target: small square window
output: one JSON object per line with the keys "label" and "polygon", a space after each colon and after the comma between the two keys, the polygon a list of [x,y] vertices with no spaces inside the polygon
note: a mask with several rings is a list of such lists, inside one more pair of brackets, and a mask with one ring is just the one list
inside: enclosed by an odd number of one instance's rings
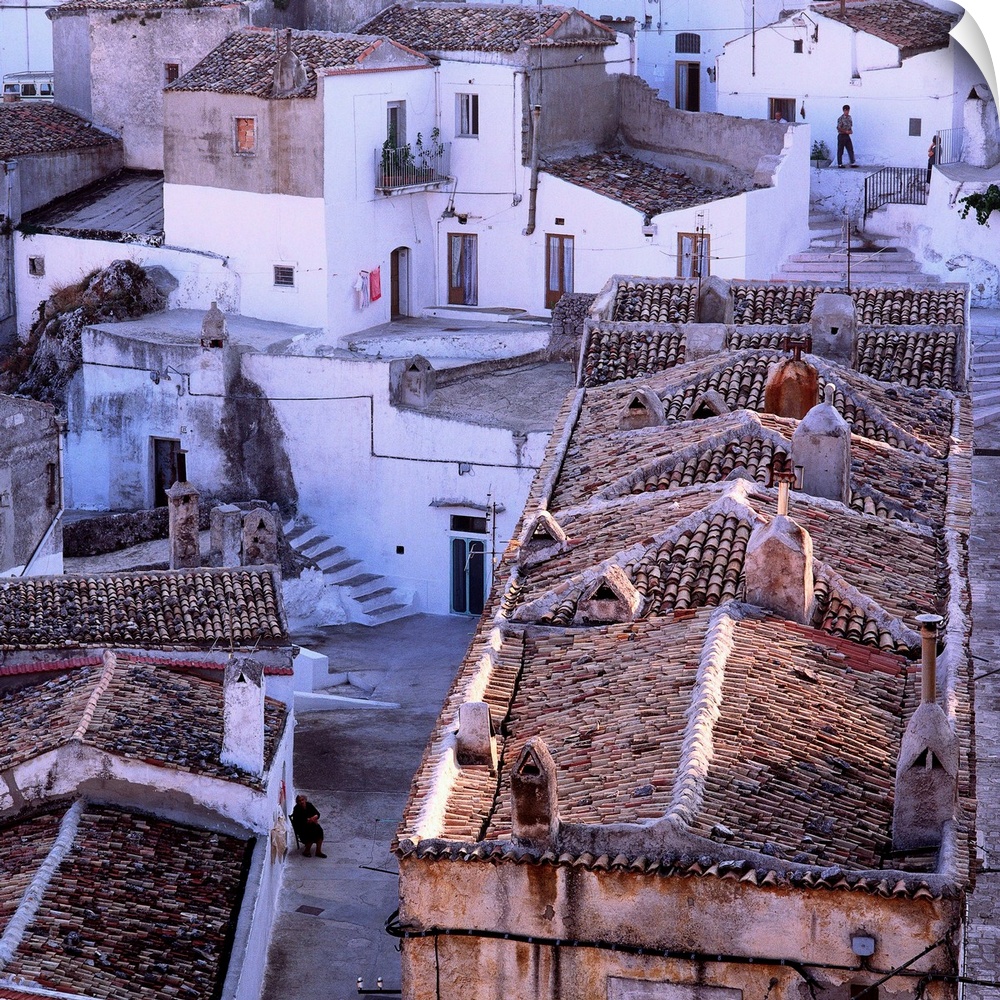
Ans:
{"label": "small square window", "polygon": [[235,152],[242,154],[253,154],[256,149],[256,119],[251,117],[236,117],[235,122]]}
{"label": "small square window", "polygon": [[803,40],[797,39],[793,41],[793,53],[798,54],[802,54],[804,50]]}
{"label": "small square window", "polygon": [[909,118],[909,136],[918,137],[921,135],[922,120],[919,118]]}
{"label": "small square window", "polygon": [[456,136],[477,137],[479,133],[479,119],[478,94],[461,93],[456,95]]}
{"label": "small square window", "polygon": [[178,63],[170,62],[164,64],[164,81],[165,85],[169,85],[178,79],[180,75],[180,68]]}
{"label": "small square window", "polygon": [[274,279],[274,285],[278,287],[295,287],[295,268],[291,265],[279,265],[275,264],[273,269]]}
{"label": "small square window", "polygon": [[29,275],[41,277],[45,275],[45,260],[44,256],[29,256],[28,261],[28,271]]}

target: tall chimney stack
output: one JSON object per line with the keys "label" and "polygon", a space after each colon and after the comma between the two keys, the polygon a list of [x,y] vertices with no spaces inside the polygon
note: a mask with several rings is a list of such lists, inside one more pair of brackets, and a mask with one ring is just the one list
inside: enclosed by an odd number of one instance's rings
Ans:
{"label": "tall chimney stack", "polygon": [[937,628],[943,620],[941,616],[933,614],[923,614],[915,617],[921,626],[922,664],[921,668],[922,690],[921,704],[927,704],[936,703],[936,664]]}

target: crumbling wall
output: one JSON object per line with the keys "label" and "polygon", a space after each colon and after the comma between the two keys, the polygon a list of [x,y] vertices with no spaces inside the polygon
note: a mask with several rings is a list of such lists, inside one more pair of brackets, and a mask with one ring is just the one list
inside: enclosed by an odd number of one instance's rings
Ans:
{"label": "crumbling wall", "polygon": [[584,334],[584,324],[591,307],[597,296],[593,294],[577,293],[568,293],[561,296],[553,309],[551,332],[548,348],[549,360],[567,360],[574,363],[578,361]]}
{"label": "crumbling wall", "polygon": [[80,282],[55,291],[40,307],[27,339],[18,352],[8,361],[0,378],[0,391],[20,394],[64,409],[67,385],[82,364],[81,335],[85,327],[104,322],[137,318],[147,313],[162,311],[166,304],[166,295],[141,266],[126,260],[117,260]]}
{"label": "crumbling wall", "polygon": [[228,381],[219,430],[219,441],[226,462],[226,490],[229,495],[258,497],[276,505],[285,514],[295,511],[298,495],[285,443],[285,435],[273,405],[260,387],[241,373],[236,373]]}

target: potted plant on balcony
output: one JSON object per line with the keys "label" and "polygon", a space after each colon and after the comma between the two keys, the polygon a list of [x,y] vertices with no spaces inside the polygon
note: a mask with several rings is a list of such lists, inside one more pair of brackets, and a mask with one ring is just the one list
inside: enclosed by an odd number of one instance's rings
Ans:
{"label": "potted plant on balcony", "polygon": [[440,139],[440,129],[435,126],[430,133],[428,142],[425,144],[422,133],[418,132],[415,140],[414,149],[416,164],[416,169],[420,177],[420,181],[427,181],[432,180],[439,174],[441,159],[445,148]]}
{"label": "potted plant on balcony", "polygon": [[821,139],[813,140],[811,149],[810,158],[817,168],[830,166],[832,161],[830,151],[825,141]]}

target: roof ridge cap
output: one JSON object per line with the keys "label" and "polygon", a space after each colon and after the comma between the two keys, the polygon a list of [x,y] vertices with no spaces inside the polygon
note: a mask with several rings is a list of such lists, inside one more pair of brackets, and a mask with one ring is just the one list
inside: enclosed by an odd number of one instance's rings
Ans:
{"label": "roof ridge cap", "polygon": [[111,649],[105,649],[103,653],[103,669],[97,684],[91,694],[85,707],[79,724],[71,739],[79,741],[83,741],[93,719],[98,703],[110,684],[113,678],[117,664],[117,657]]}

